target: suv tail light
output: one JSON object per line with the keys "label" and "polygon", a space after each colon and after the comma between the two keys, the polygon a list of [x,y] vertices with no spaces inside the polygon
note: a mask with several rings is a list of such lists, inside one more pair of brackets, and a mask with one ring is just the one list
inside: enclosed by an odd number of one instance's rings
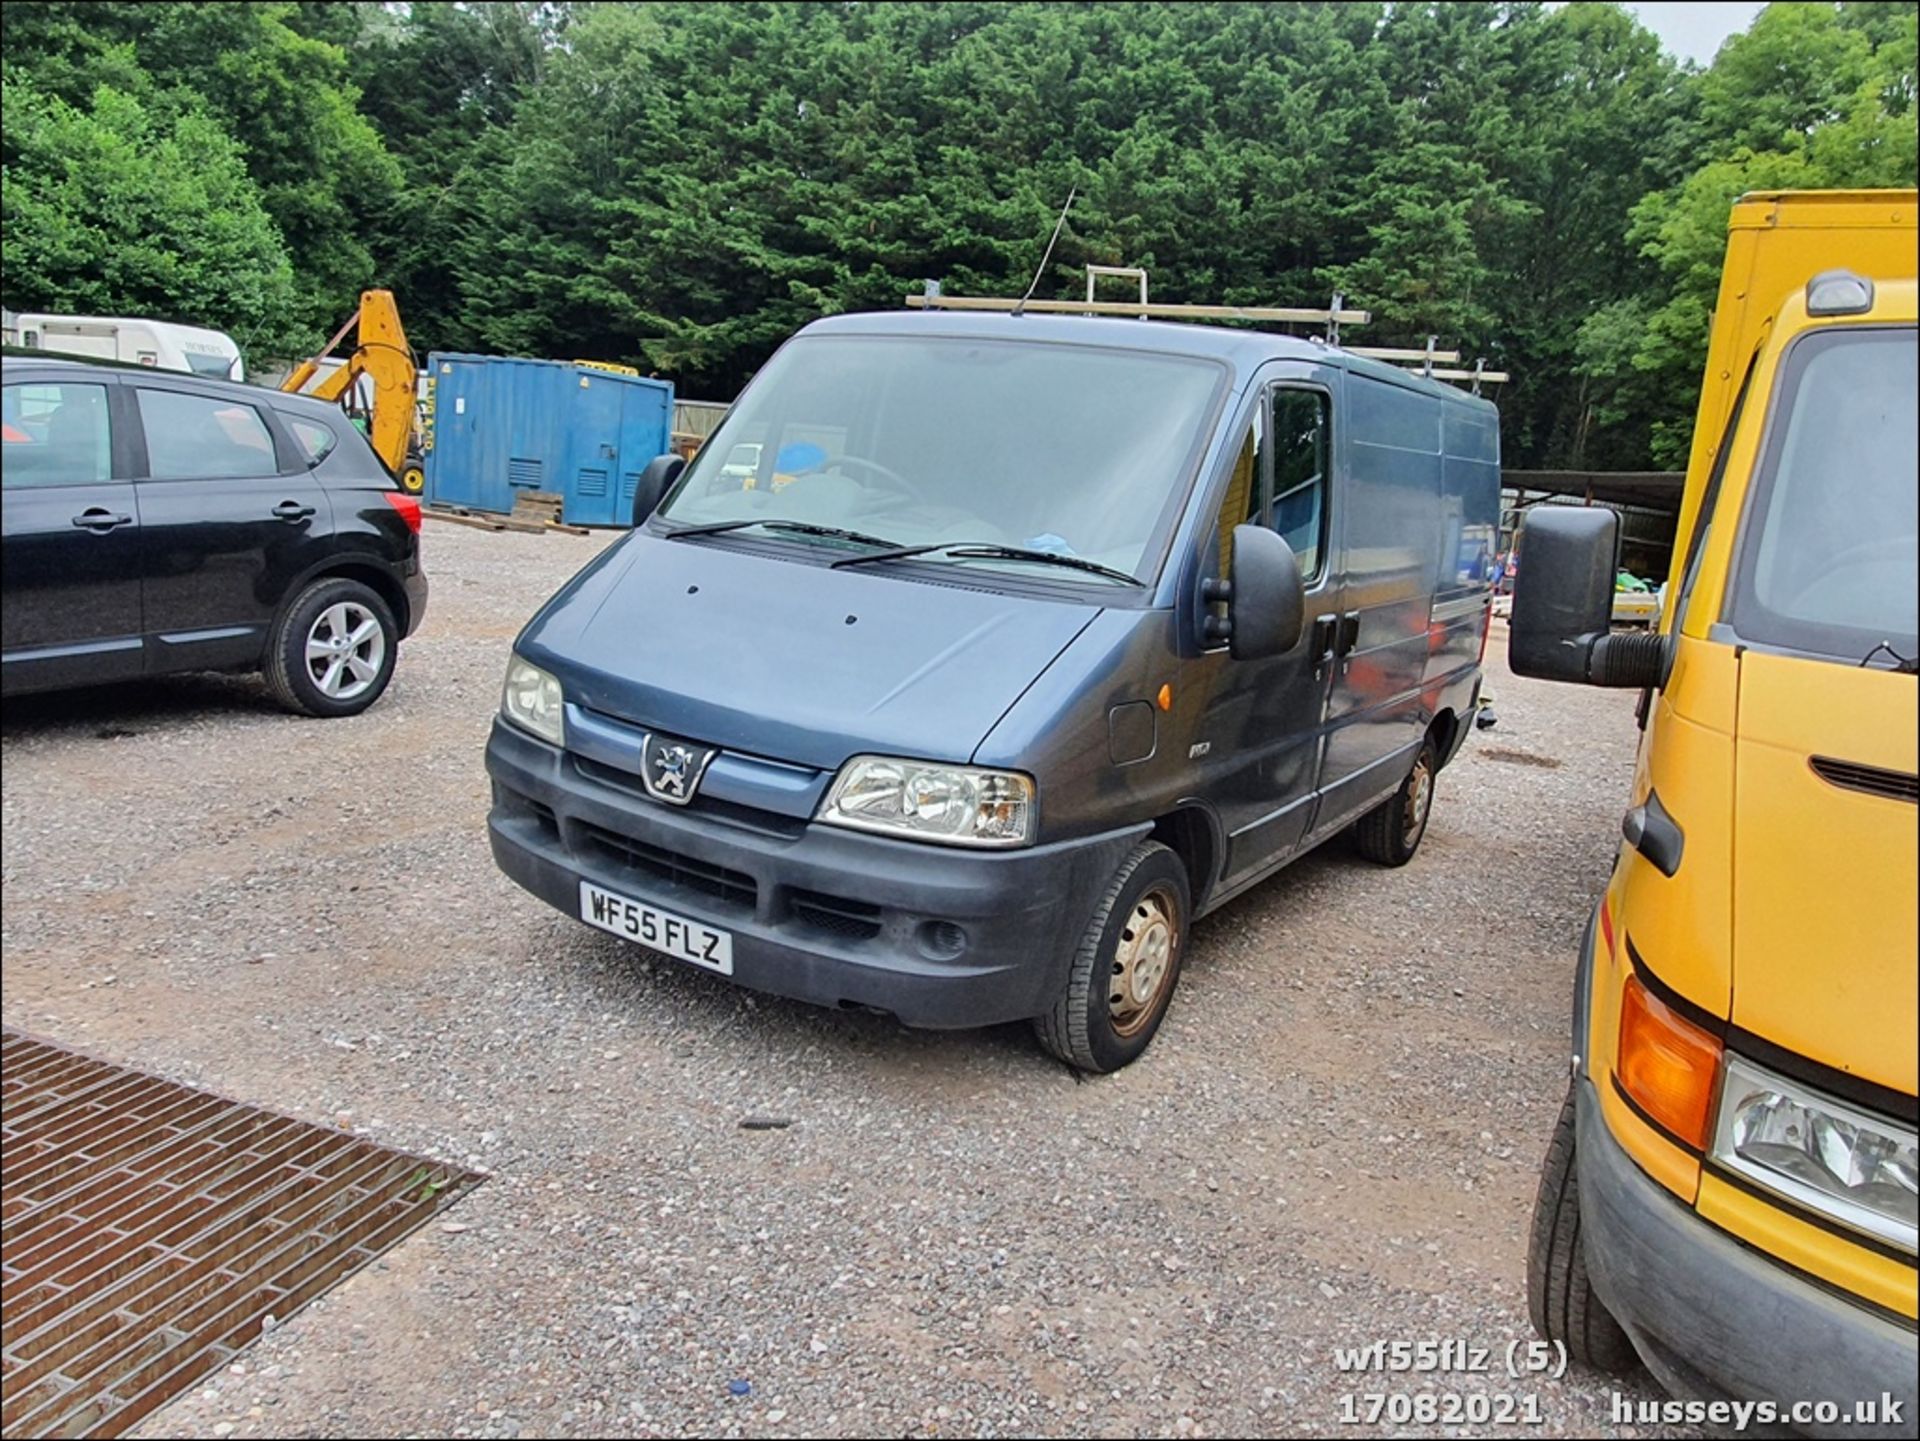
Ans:
{"label": "suv tail light", "polygon": [[416,497],[397,491],[386,491],[382,493],[387,501],[403,518],[411,531],[416,536],[420,533],[422,521],[422,511],[420,503]]}

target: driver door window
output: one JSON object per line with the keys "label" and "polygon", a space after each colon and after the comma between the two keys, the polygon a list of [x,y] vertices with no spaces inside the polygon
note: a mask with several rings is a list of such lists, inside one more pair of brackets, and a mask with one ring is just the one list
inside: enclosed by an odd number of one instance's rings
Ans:
{"label": "driver door window", "polygon": [[1272,472],[1272,524],[1288,543],[1298,560],[1303,580],[1310,586],[1320,577],[1324,563],[1330,446],[1329,395],[1317,389],[1275,387],[1270,393]]}

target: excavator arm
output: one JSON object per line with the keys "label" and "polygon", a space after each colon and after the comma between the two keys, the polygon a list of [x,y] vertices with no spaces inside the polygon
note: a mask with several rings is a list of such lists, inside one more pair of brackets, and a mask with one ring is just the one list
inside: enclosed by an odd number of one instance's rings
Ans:
{"label": "excavator arm", "polygon": [[361,377],[369,379],[373,391],[368,438],[377,455],[410,492],[420,490],[418,462],[408,463],[415,442],[417,369],[392,293],[381,288],[362,292],[360,306],[321,352],[295,369],[280,388],[295,393],[306,387],[350,331],[356,331],[354,347],[345,363],[324,377],[308,393],[329,401],[350,400]]}

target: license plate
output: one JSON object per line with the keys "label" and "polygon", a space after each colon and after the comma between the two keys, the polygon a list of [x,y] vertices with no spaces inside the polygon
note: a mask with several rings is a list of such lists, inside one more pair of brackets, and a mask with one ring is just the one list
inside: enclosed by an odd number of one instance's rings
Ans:
{"label": "license plate", "polygon": [[713,971],[731,976],[733,968],[730,934],[616,894],[583,880],[580,885],[580,918],[594,926]]}

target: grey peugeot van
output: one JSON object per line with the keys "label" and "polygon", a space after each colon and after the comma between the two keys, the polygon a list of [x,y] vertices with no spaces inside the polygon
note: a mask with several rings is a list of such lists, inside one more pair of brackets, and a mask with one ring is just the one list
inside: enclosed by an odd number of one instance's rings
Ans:
{"label": "grey peugeot van", "polygon": [[[1175,322],[937,312],[838,316],[806,326],[768,362],[691,464],[663,456],[634,479],[636,527],[553,596],[517,638],[487,750],[492,853],[512,880],[578,919],[753,988],[827,1005],[879,1008],[916,1027],[966,1027],[1029,1018],[1049,1050],[1085,1071],[1113,1071],[1146,1050],[1173,995],[1193,920],[1341,832],[1375,862],[1404,865],[1425,833],[1436,777],[1468,734],[1488,625],[1499,488],[1497,412],[1483,399],[1315,341]],[[751,475],[723,462],[756,446]]]}

